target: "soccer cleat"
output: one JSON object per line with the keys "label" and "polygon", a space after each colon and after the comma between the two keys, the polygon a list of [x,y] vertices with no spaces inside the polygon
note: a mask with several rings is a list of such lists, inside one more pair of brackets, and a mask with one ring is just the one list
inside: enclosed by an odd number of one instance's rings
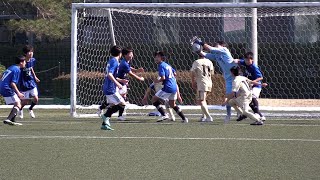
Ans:
{"label": "soccer cleat", "polygon": [[224,120],[225,125],[226,124],[229,123],[229,122],[231,118],[232,117],[227,115]]}
{"label": "soccer cleat", "polygon": [[105,116],[103,113],[101,116],[100,116],[103,121],[103,123],[104,123],[109,126],[110,126],[110,121],[109,123],[110,118]]}
{"label": "soccer cleat", "polygon": [[167,115],[163,116],[157,120],[157,122],[161,122],[165,120],[168,120],[170,118],[168,117],[170,116]]}
{"label": "soccer cleat", "polygon": [[105,125],[101,125],[101,130],[115,130],[106,124]]}
{"label": "soccer cleat", "polygon": [[213,122],[213,118],[211,116],[209,117],[208,117],[204,120],[207,122]]}
{"label": "soccer cleat", "polygon": [[97,112],[96,113],[100,118],[103,113],[103,111],[99,108]]}
{"label": "soccer cleat", "polygon": [[264,116],[263,115],[260,119],[263,121],[266,121],[266,117]]}
{"label": "soccer cleat", "polygon": [[7,119],[2,122],[5,124],[12,125],[13,127],[14,124],[15,123],[10,120]]}
{"label": "soccer cleat", "polygon": [[184,118],[186,119],[182,120],[182,123],[188,123],[189,122],[188,118]]}
{"label": "soccer cleat", "polygon": [[251,125],[261,125],[265,124],[261,121],[256,121],[250,124]]}
{"label": "soccer cleat", "polygon": [[125,121],[126,120],[124,116],[120,116],[116,119],[119,121]]}
{"label": "soccer cleat", "polygon": [[171,121],[175,121],[175,116],[171,116],[170,120],[171,118]]}
{"label": "soccer cleat", "polygon": [[23,109],[19,111],[18,114],[20,119],[23,119]]}
{"label": "soccer cleat", "polygon": [[198,122],[205,122],[206,120],[206,118],[202,116],[199,120]]}
{"label": "soccer cleat", "polygon": [[236,121],[241,121],[247,118],[246,116],[242,115],[240,115],[237,119]]}
{"label": "soccer cleat", "polygon": [[31,118],[35,118],[35,114],[34,114],[33,110],[29,110],[29,115],[30,113]]}
{"label": "soccer cleat", "polygon": [[12,122],[14,126],[22,126],[24,124],[16,122]]}

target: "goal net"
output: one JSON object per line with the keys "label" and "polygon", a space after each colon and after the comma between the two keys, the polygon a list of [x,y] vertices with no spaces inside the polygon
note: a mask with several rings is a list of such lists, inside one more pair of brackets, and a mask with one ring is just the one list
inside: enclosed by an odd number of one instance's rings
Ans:
{"label": "goal net", "polygon": [[[196,35],[209,44],[221,40],[226,42],[234,58],[242,58],[245,53],[255,48],[258,50],[257,62],[264,76],[264,81],[270,85],[263,89],[259,100],[263,110],[288,110],[301,112],[301,116],[320,116],[313,113],[315,110],[319,111],[320,101],[320,8],[319,3],[259,3],[219,4],[215,3],[173,4],[137,4],[90,3],[86,4],[73,4],[71,92],[71,103],[73,116],[95,114],[99,104],[105,99],[102,91],[102,87],[106,65],[109,55],[109,49],[114,43],[122,47],[132,47],[134,51],[134,58],[130,66],[138,68],[142,66],[146,72],[138,74],[146,79],[143,83],[130,78],[128,94],[129,109],[134,109],[134,113],[144,113],[143,109],[151,107],[142,105],[141,101],[148,86],[157,75],[157,66],[154,61],[153,53],[158,50],[164,51],[167,55],[167,62],[177,70],[177,79],[184,102],[183,103],[184,108],[194,108],[195,102],[195,92],[191,89],[190,69],[194,60],[198,58],[191,50],[189,39]],[[223,101],[225,89],[222,75],[218,64],[214,64],[216,74],[212,77],[213,83],[213,89],[208,98],[208,104],[214,105],[210,108],[224,109],[220,105]],[[257,16],[253,12],[253,8],[257,8]],[[254,19],[258,19],[255,27]]]}

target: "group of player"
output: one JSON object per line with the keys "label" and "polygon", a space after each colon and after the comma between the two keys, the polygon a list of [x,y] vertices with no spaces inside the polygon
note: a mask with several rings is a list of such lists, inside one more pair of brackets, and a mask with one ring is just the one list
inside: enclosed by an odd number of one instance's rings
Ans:
{"label": "group of player", "polygon": [[[227,115],[225,119],[225,123],[229,123],[231,116],[231,106],[235,109],[239,115],[237,121],[241,121],[247,117],[255,121],[251,125],[262,125],[265,118],[259,110],[258,99],[261,91],[261,87],[268,85],[265,83],[261,83],[263,76],[258,66],[253,63],[253,53],[250,52],[246,53],[243,59],[234,59],[232,56],[225,43],[221,41],[212,46],[201,41],[201,39],[194,37],[191,42],[200,47],[193,52],[198,54],[200,58],[193,63],[191,70],[192,87],[196,90],[196,97],[197,103],[201,106],[202,114],[200,121],[205,122],[212,122],[213,119],[209,112],[206,100],[207,94],[212,90],[212,80],[211,78],[214,73],[214,67],[212,61],[217,62],[222,70],[225,81],[226,89],[226,97],[223,103],[227,109]],[[99,108],[98,114],[103,119],[101,129],[106,130],[112,130],[110,123],[110,119],[113,113],[119,112],[118,120],[125,120],[123,114],[126,104],[127,87],[128,83],[127,75],[131,75],[138,80],[144,81],[144,78],[137,75],[134,73],[144,72],[144,68],[135,69],[130,66],[133,56],[133,50],[129,48],[122,49],[117,46],[113,46],[110,50],[111,56],[107,62],[105,80],[103,86],[103,91],[107,99]],[[183,123],[188,123],[188,120],[176,103],[176,99],[182,104],[182,100],[176,78],[176,70],[166,62],[166,55],[161,51],[156,51],[154,55],[155,62],[158,66],[158,78],[154,79],[152,84],[148,87],[142,100],[143,104],[147,104],[149,95],[152,90],[156,92],[151,101],[159,112],[161,116],[157,122],[172,119],[170,120],[175,121],[172,109],[181,117]],[[163,101],[168,112],[167,114],[161,105]],[[244,66],[246,70],[242,73],[239,66]],[[107,109],[106,113],[102,114],[102,109]],[[254,113],[249,112],[249,107],[251,107]],[[246,75],[247,77],[241,76]]]}
{"label": "group of player", "polygon": [[[107,100],[106,102],[103,102],[99,109],[98,113],[99,113],[102,120],[101,130],[113,130],[110,123],[110,119],[113,113],[119,112],[118,120],[124,120],[123,114],[126,104],[125,97],[126,99],[128,79],[125,75],[130,75],[139,80],[144,82],[144,78],[139,76],[134,73],[137,72],[144,72],[143,68],[135,69],[130,66],[130,63],[133,58],[133,50],[130,48],[121,49],[119,46],[113,46],[110,50],[110,57],[107,63],[106,68],[105,78],[103,86],[103,91],[106,96]],[[176,99],[182,100],[179,92],[179,88],[175,77],[176,75],[176,71],[170,65],[165,62],[166,58],[165,53],[158,51],[154,53],[155,64],[156,62],[158,65],[158,73],[159,77],[155,79],[153,83],[150,88],[156,87],[159,83],[162,84],[162,88],[152,97],[152,103],[157,109],[161,115],[160,122],[169,118],[161,105],[161,100],[166,101],[170,107],[176,111],[178,115],[182,118],[182,122],[188,123],[188,119],[184,115],[180,108],[176,104]],[[104,114],[100,114],[103,108],[107,110]],[[145,97],[142,101],[146,101]],[[171,118],[175,116],[172,115]]]}
{"label": "group of player", "polygon": [[33,111],[34,106],[38,103],[38,94],[37,83],[41,81],[37,77],[33,68],[35,65],[36,61],[33,57],[33,52],[34,50],[32,46],[28,45],[23,47],[22,51],[24,55],[17,56],[15,59],[15,64],[11,66],[7,69],[1,74],[0,89],[0,93],[3,97],[7,105],[14,105],[9,115],[3,122],[5,124],[18,126],[23,124],[16,122],[15,118],[19,112],[21,118],[23,118],[23,107],[28,104],[30,104],[29,113],[32,118],[35,118],[35,115]]}
{"label": "group of player", "polygon": [[[226,46],[225,42],[220,41],[211,46],[205,43],[198,37],[194,37],[191,41],[193,49],[193,51],[201,56],[211,60],[217,62],[222,70],[224,79],[225,79],[226,95],[225,101],[222,105],[226,105],[227,115],[225,119],[225,123],[229,123],[231,116],[231,106],[235,109],[239,115],[237,121],[241,121],[247,117],[255,121],[250,125],[263,125],[263,121],[265,121],[265,117],[261,113],[259,109],[258,99],[260,95],[261,88],[267,86],[267,84],[260,82],[263,78],[262,74],[259,68],[253,61],[253,53],[249,52],[245,54],[244,59],[234,59]],[[245,72],[242,74],[239,66],[245,66]],[[249,108],[250,106],[254,113],[249,112]],[[202,51],[205,50],[206,52]]]}

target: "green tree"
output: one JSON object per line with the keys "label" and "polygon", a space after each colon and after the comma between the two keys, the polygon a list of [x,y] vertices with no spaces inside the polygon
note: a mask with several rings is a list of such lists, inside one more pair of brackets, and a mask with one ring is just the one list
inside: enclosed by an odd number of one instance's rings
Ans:
{"label": "green tree", "polygon": [[[18,32],[29,32],[34,33],[38,37],[42,37],[44,36],[50,39],[55,40],[63,39],[70,36],[71,26],[71,6],[72,0],[7,0],[7,3],[4,3],[10,13],[18,16],[20,18],[9,20],[6,25],[9,29]],[[32,18],[25,18],[25,14],[26,15]],[[80,2],[75,0],[72,2]]]}

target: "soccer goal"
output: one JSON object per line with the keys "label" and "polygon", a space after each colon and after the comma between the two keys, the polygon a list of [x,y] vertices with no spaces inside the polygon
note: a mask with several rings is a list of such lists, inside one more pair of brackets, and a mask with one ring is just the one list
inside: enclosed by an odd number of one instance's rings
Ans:
{"label": "soccer goal", "polygon": [[[156,65],[153,58],[153,53],[158,50],[166,52],[168,63],[178,70],[177,80],[184,100],[183,107],[187,109],[198,108],[195,104],[195,94],[191,87],[190,75],[189,71],[193,61],[198,58],[191,50],[189,39],[196,35],[209,44],[221,40],[226,42],[234,58],[241,58],[248,51],[252,51],[257,55],[255,60],[260,67],[264,75],[264,81],[270,85],[263,89],[259,100],[262,110],[280,110],[297,111],[306,116],[320,116],[311,112],[320,111],[320,2],[285,2],[281,3],[263,2],[259,3],[78,3],[72,4],[72,28],[71,85],[71,113],[74,117],[94,115],[99,105],[105,98],[102,91],[105,67],[109,54],[109,48],[114,44],[124,47],[132,47],[134,51],[134,59],[131,64],[134,67],[143,67],[146,72],[139,74],[146,79],[142,83],[130,78],[128,94],[129,103],[128,109],[135,109],[135,113],[144,113],[143,109],[154,108],[150,106],[142,106],[141,100],[148,86],[156,76]],[[218,64],[215,64],[216,73],[212,78],[214,87],[208,98],[208,104],[212,105],[211,108],[224,109],[220,105],[223,101],[225,89],[224,82]]]}

